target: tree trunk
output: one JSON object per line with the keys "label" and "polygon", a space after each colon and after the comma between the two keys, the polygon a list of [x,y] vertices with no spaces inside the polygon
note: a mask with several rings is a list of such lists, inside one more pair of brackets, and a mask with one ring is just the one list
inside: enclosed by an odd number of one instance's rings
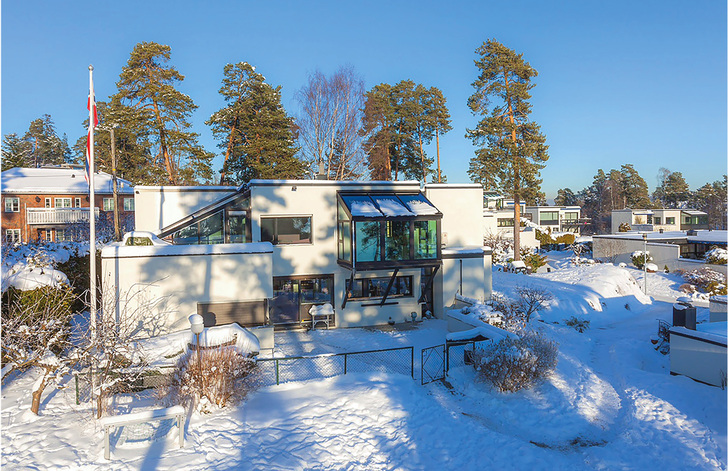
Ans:
{"label": "tree trunk", "polygon": [[439,138],[439,129],[437,125],[436,126],[436,138],[437,160],[437,173],[438,183],[442,182],[441,178],[440,159]]}
{"label": "tree trunk", "polygon": [[228,160],[230,156],[233,142],[234,133],[236,129],[236,125],[233,125],[230,131],[228,143],[224,160],[221,173],[220,181],[220,185],[224,185],[224,180],[226,175],[225,170],[225,165]]}
{"label": "tree trunk", "polygon": [[[518,164],[519,155],[518,154],[518,144],[515,126],[515,121],[511,97],[509,93],[507,97],[508,108],[508,112],[510,123],[514,126],[511,132],[511,138],[513,142],[515,151],[513,158],[513,173],[514,179],[513,186],[514,208],[514,261],[521,261],[520,248],[520,182],[519,180],[520,176]],[[507,74],[504,68],[504,79],[506,91],[510,88]]]}
{"label": "tree trunk", "polygon": [[46,385],[49,372],[47,369],[43,373],[43,377],[37,387],[32,393],[32,398],[31,411],[38,416],[39,412],[40,403],[42,396],[42,394]]}

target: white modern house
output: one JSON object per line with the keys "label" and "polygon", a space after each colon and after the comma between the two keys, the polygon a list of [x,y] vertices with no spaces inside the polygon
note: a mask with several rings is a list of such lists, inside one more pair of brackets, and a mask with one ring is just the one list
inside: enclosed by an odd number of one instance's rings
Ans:
{"label": "white modern house", "polygon": [[536,224],[547,229],[551,229],[552,232],[570,232],[576,234],[580,234],[584,221],[581,217],[581,206],[526,206],[524,216]]}
{"label": "white modern house", "polygon": [[658,232],[681,231],[705,229],[709,229],[707,212],[690,209],[632,209],[628,208],[620,210],[613,210],[611,214],[611,233],[619,233],[621,225],[628,225],[631,230],[638,231]]}
{"label": "white modern house", "polygon": [[[324,319],[330,327],[352,327],[404,322],[427,315],[442,316],[457,294],[484,300],[491,292],[490,249],[483,247],[482,227],[476,222],[482,217],[483,194],[481,185],[432,184],[421,188],[419,182],[352,182],[308,180],[255,180],[233,192],[215,187],[207,194],[201,189],[195,200],[215,200],[183,215],[180,207],[191,198],[184,187],[136,187],[136,229],[152,232],[163,241],[147,246],[109,246],[102,253],[104,293],[114,293],[122,302],[117,303],[117,316],[146,302],[157,324],[148,330],[147,335],[187,328],[187,316],[200,312],[208,326],[234,322],[244,326],[273,325],[279,328],[313,325],[312,312],[327,313]],[[320,309],[311,307],[328,305],[333,309]]]}

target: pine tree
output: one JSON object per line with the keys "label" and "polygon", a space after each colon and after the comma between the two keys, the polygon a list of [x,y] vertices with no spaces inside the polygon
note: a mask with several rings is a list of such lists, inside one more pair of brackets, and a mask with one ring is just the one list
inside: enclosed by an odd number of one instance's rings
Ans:
{"label": "pine tree", "polygon": [[[112,174],[111,137],[109,129],[113,128],[114,132],[117,176],[127,180],[136,185],[156,185],[168,183],[167,176],[163,167],[147,164],[153,160],[150,150],[152,146],[148,141],[145,128],[138,124],[144,120],[136,119],[137,113],[134,108],[102,101],[96,102],[99,121],[99,126],[95,133],[94,142],[94,148],[95,169]],[[87,135],[83,134],[77,141],[74,147],[77,163],[82,164],[85,158]],[[88,128],[88,117],[83,123],[84,128]]]}
{"label": "pine tree", "polygon": [[722,179],[712,183],[707,183],[693,192],[690,198],[690,204],[693,208],[704,211],[708,214],[709,226],[712,229],[719,229],[724,230],[728,228],[728,218],[726,201],[728,201],[728,176],[724,174]]}
{"label": "pine tree", "polygon": [[[467,135],[477,147],[476,156],[471,159],[468,172],[472,180],[482,183],[487,188],[496,188],[513,197],[517,204],[526,196],[534,200],[538,198],[541,180],[538,175],[548,159],[547,145],[538,125],[529,119],[531,108],[529,91],[536,85],[530,81],[538,72],[523,60],[523,56],[493,40],[489,40],[476,50],[479,57],[475,62],[480,74],[473,84],[475,91],[468,101],[468,105],[475,114],[483,117],[475,129],[467,129]],[[514,255],[516,260],[520,260],[520,205],[514,204]]]}
{"label": "pine tree", "polygon": [[31,150],[29,144],[18,136],[16,133],[10,133],[3,136],[2,149],[2,171],[17,167],[26,167],[30,166],[30,160]]}
{"label": "pine tree", "polygon": [[227,64],[224,68],[222,86],[219,91],[228,105],[213,114],[206,124],[210,125],[214,135],[220,142],[219,146],[225,152],[221,181],[242,184],[255,178],[274,179],[291,179],[302,178],[306,172],[306,167],[295,155],[298,150],[294,145],[294,127],[292,118],[287,115],[281,103],[281,86],[274,88],[265,82],[263,76],[255,71],[253,66],[245,62],[234,64]]}
{"label": "pine tree", "polygon": [[621,166],[620,175],[621,173],[621,179],[620,183],[623,202],[621,209],[628,208],[650,208],[650,201],[647,183],[639,174],[632,164],[626,164]]}
{"label": "pine tree", "polygon": [[[397,180],[401,177],[426,182],[428,174],[435,173],[431,168],[434,160],[426,155],[424,146],[430,144],[432,139],[451,130],[449,113],[443,93],[435,87],[427,88],[410,80],[403,80],[393,86],[386,84],[377,85],[367,93],[364,114],[364,131],[368,138],[365,145],[370,161],[370,172],[384,178]],[[442,175],[438,173],[440,181]]]}
{"label": "pine tree", "polygon": [[146,143],[150,146],[151,164],[163,171],[165,183],[175,185],[192,184],[209,181],[213,175],[211,165],[213,154],[205,151],[198,141],[198,134],[190,131],[191,126],[189,119],[197,107],[190,97],[177,90],[174,86],[183,81],[184,77],[175,68],[166,65],[170,58],[171,47],[151,42],[142,42],[135,46],[126,65],[122,69],[117,85],[118,91],[112,98],[110,106],[117,111],[116,118],[136,135],[143,135],[147,138]]}
{"label": "pine tree", "polygon": [[664,208],[679,208],[681,204],[687,202],[690,196],[689,186],[680,172],[669,172],[665,177],[661,185],[657,187],[653,193],[653,200],[659,201]]}
{"label": "pine tree", "polygon": [[574,193],[570,188],[566,188],[557,190],[557,195],[553,202],[557,206],[570,206],[579,205],[579,201],[577,197]]}
{"label": "pine tree", "polygon": [[56,165],[71,162],[72,156],[67,140],[67,136],[59,137],[56,133],[55,126],[50,115],[46,114],[39,118],[34,120],[30,123],[29,128],[22,138],[27,144],[29,152],[30,152],[28,162],[31,166],[38,167],[45,165]]}

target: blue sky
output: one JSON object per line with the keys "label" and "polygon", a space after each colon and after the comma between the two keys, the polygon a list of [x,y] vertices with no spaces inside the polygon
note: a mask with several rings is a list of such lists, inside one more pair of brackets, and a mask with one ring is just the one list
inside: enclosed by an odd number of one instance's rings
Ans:
{"label": "blue sky", "polygon": [[365,79],[366,87],[408,79],[443,90],[453,119],[453,130],[441,138],[442,167],[450,182],[468,182],[467,169],[474,149],[464,132],[478,121],[465,105],[477,74],[474,51],[484,40],[494,38],[520,53],[540,72],[533,93],[533,119],[540,124],[549,144],[550,159],[542,174],[546,196],[553,199],[558,188],[569,187],[576,191],[590,184],[598,168],[608,170],[631,162],[654,190],[659,167],[682,172],[693,190],[726,174],[726,2],[715,0],[687,1],[611,1],[417,2],[147,1],[128,0],[121,2],[2,1],[2,134],[26,132],[30,121],[48,112],[55,121],[59,134],[66,133],[71,143],[86,132],[81,123],[87,117],[88,65],[93,63],[96,94],[101,101],[114,93],[117,79],[136,42],[153,41],[172,46],[171,64],[187,77],[180,87],[199,107],[192,120],[207,150],[219,151],[204,121],[224,104],[218,93],[224,64],[248,61],[273,84],[283,87],[283,105],[292,116],[298,111],[293,94],[305,84],[308,74],[318,69],[329,75],[342,65],[352,65]]}

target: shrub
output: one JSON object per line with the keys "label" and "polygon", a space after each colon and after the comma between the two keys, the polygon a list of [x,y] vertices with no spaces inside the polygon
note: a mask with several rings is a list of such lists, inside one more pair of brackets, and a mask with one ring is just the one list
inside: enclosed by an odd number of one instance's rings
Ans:
{"label": "shrub", "polygon": [[575,243],[576,237],[574,234],[563,234],[557,237],[556,239],[556,243],[558,244],[562,244],[571,245]]}
{"label": "shrub", "polygon": [[534,272],[540,267],[545,265],[547,261],[547,256],[539,254],[529,248],[522,248],[521,251],[521,258],[524,263],[532,268]]}
{"label": "shrub", "polygon": [[716,247],[714,247],[706,253],[705,256],[706,263],[718,265],[724,265],[728,263],[728,250]]}
{"label": "shrub", "polygon": [[711,268],[704,267],[699,269],[688,271],[683,273],[683,277],[687,283],[693,285],[700,291],[713,295],[728,294],[726,287],[726,278],[723,274],[711,269]]}
{"label": "shrub", "polygon": [[545,232],[538,229],[536,229],[535,233],[536,239],[540,241],[541,246],[544,246],[554,244],[555,242],[550,233],[549,232]]}
{"label": "shrub", "polygon": [[530,286],[518,286],[514,289],[520,298],[517,301],[517,305],[519,309],[523,314],[525,318],[525,323],[528,323],[532,314],[542,310],[547,306],[547,302],[554,298],[551,293],[543,289]]}
{"label": "shrub", "polygon": [[653,259],[649,252],[636,251],[632,253],[631,260],[633,265],[639,269],[643,268],[645,263],[649,263],[653,261]]}
{"label": "shrub", "polygon": [[191,350],[180,358],[178,362],[170,383],[162,393],[172,403],[191,402],[205,412],[209,406],[222,408],[228,405],[234,405],[244,398],[253,386],[251,376],[257,368],[254,360],[242,354],[239,350],[232,346],[220,346],[208,348],[202,347],[198,350]]}
{"label": "shrub", "polygon": [[489,383],[501,392],[512,392],[531,387],[537,381],[549,376],[557,364],[557,344],[534,332],[531,332],[521,337],[504,339],[496,343],[492,343],[482,349],[476,349],[473,354],[474,365],[478,378]]}
{"label": "shrub", "polygon": [[590,321],[585,319],[580,319],[574,316],[573,316],[565,320],[565,324],[570,327],[574,328],[576,330],[581,333],[585,332],[590,326]]}
{"label": "shrub", "polygon": [[72,311],[72,306],[76,299],[70,286],[64,284],[60,287],[46,286],[24,291],[11,286],[2,295],[2,315],[4,319],[12,319],[20,315],[27,317],[29,322],[34,322],[38,316],[49,312],[53,313],[54,318],[61,319],[65,322],[69,322]]}
{"label": "shrub", "polygon": [[626,223],[621,223],[618,228],[618,231],[621,232],[628,232],[632,230],[630,224],[625,222]]}

